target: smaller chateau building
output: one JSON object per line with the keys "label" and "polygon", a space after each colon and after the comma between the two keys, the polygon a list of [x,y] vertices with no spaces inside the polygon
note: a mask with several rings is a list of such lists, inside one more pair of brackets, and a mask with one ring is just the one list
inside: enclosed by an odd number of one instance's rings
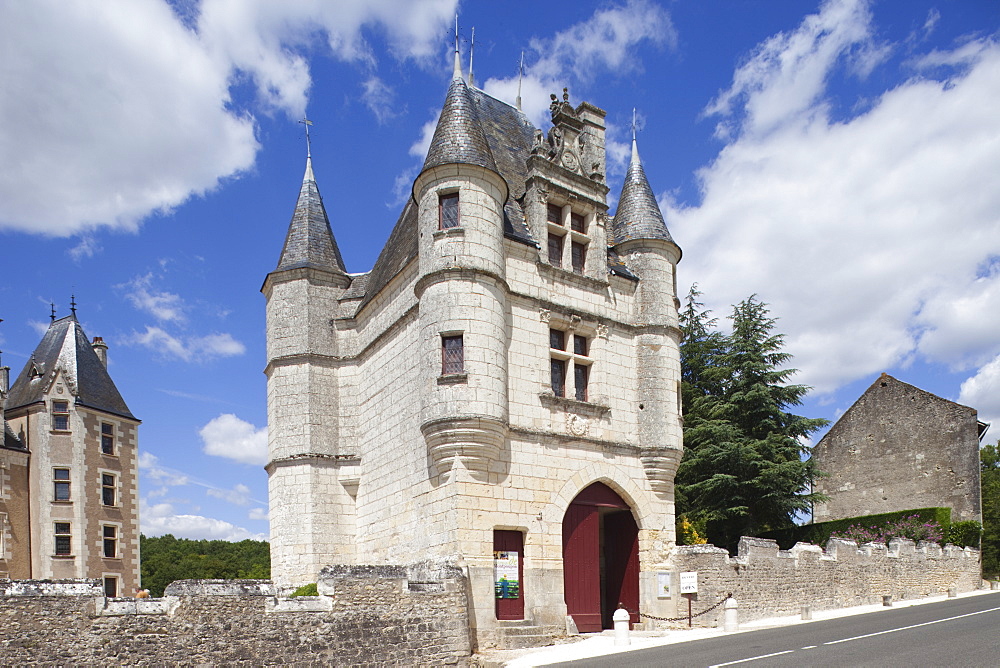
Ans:
{"label": "smaller chateau building", "polygon": [[107,596],[126,596],[140,581],[137,469],[138,420],[129,409],[107,371],[107,346],[99,336],[90,341],[76,317],[75,309],[72,316],[52,321],[36,350],[11,386],[9,368],[0,368],[0,387],[3,404],[3,446],[0,450],[0,577],[19,579],[93,578],[102,580]]}
{"label": "smaller chateau building", "polygon": [[979,443],[989,425],[978,421],[976,410],[942,398],[883,373],[835,424],[812,451],[816,468],[827,476],[816,479],[815,490],[830,497],[828,502],[815,504],[814,518],[817,522],[926,507],[951,507],[953,521],[981,519]]}

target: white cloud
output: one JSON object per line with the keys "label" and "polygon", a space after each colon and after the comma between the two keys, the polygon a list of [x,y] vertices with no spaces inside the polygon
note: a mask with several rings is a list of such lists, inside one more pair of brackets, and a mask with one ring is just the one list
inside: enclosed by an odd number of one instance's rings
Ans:
{"label": "white cloud", "polygon": [[152,315],[161,322],[184,322],[186,318],[185,314],[186,306],[179,295],[172,293],[154,290],[152,286],[152,274],[148,273],[143,276],[137,276],[127,283],[115,287],[128,290],[126,297],[136,308]]}
{"label": "white cloud", "polygon": [[398,116],[400,112],[395,107],[394,102],[395,94],[392,88],[377,76],[370,76],[362,85],[362,94],[361,98],[376,117],[377,121],[382,124]]}
{"label": "white cloud", "polygon": [[126,3],[95,3],[78,0],[41,0],[29,3],[3,3],[0,9],[0,160],[18,168],[0,170],[0,227],[63,236],[105,225],[132,231],[146,214],[176,207],[192,195],[214,189],[220,179],[251,167],[257,148],[253,120],[227,110],[229,64],[210,57],[196,35],[182,26],[163,0],[137,0]]}
{"label": "white cloud", "polygon": [[187,362],[204,361],[219,357],[237,356],[246,353],[245,345],[235,339],[229,333],[215,333],[204,336],[177,337],[158,327],[147,326],[144,332],[136,332],[122,341],[127,345],[141,345],[156,352],[162,357],[179,359]]}
{"label": "white cloud", "polygon": [[[618,76],[633,72],[642,65],[635,55],[636,46],[644,42],[672,47],[676,45],[677,36],[669,15],[661,6],[647,0],[629,0],[623,4],[599,8],[591,17],[548,38],[536,38],[530,41],[530,48],[537,56],[536,62],[527,64],[521,82],[522,110],[538,128],[547,121],[551,94],[560,92],[564,86],[579,84],[585,86],[599,74],[610,72]],[[518,76],[503,79],[490,78],[483,85],[483,90],[495,97],[513,104],[517,96]]]}
{"label": "white cloud", "polygon": [[267,426],[258,428],[232,414],[222,414],[212,420],[199,431],[204,444],[204,452],[211,455],[223,457],[247,464],[264,465],[268,462],[267,439]]}
{"label": "white cloud", "polygon": [[177,514],[170,503],[147,504],[143,503],[140,509],[140,523],[142,533],[148,536],[158,536],[170,533],[177,538],[237,541],[247,539],[267,541],[267,534],[256,533],[222,520],[191,514]]}
{"label": "white cloud", "polygon": [[269,520],[269,515],[267,509],[263,508],[252,508],[248,514],[248,518],[252,520]]}
{"label": "white cloud", "polygon": [[147,451],[141,451],[139,455],[138,464],[140,472],[145,477],[158,483],[166,487],[175,486],[180,486],[189,484],[190,478],[185,474],[160,464],[158,458]]}
{"label": "white cloud", "polygon": [[251,492],[250,488],[245,485],[240,483],[230,490],[216,489],[209,489],[205,492],[210,496],[224,500],[235,505],[244,506],[250,505],[251,501],[250,496]]}
{"label": "white cloud", "polygon": [[730,306],[754,292],[769,303],[801,374],[795,378],[824,392],[921,356],[959,368],[982,363],[1000,352],[1000,340],[991,341],[988,331],[997,331],[1000,296],[997,272],[984,271],[1000,253],[1000,190],[995,187],[1000,161],[1000,45],[988,39],[960,47],[961,55],[939,57],[939,61],[961,60],[965,68],[940,79],[913,78],[884,93],[862,115],[834,122],[827,116],[826,83],[831,68],[854,65],[858,53],[879,51],[870,44],[873,28],[863,2],[825,2],[820,15],[807,18],[796,32],[769,39],[736,74],[733,87],[708,110],[731,115],[733,135],[714,161],[699,172],[703,197],[700,206],[665,209],[671,231],[685,251],[681,276],[698,283],[715,315],[726,316]]}
{"label": "white cloud", "polygon": [[[135,0],[125,3],[95,3],[84,0],[37,0],[31,3],[7,2],[0,4],[0,145],[0,163],[18,167],[0,171],[0,228],[59,236],[86,233],[98,227],[134,231],[148,214],[168,211],[253,167],[258,147],[252,113],[234,107],[229,88],[250,78],[265,112],[278,110],[298,119],[304,114],[311,80],[303,52],[323,42],[337,59],[356,62],[373,73],[377,64],[363,32],[373,29],[383,32],[396,59],[426,59],[437,50],[440,35],[453,16],[458,0],[285,0],[203,0],[195,11],[177,10],[164,0]],[[388,118],[390,94],[384,86],[369,87],[366,101],[380,118]],[[73,250],[74,257],[84,257],[98,248],[85,240]]]}
{"label": "white cloud", "polygon": [[997,430],[1000,426],[1000,354],[992,360],[979,369],[977,373],[962,383],[958,402],[978,410],[978,419],[993,425],[990,435],[992,440],[998,437]]}

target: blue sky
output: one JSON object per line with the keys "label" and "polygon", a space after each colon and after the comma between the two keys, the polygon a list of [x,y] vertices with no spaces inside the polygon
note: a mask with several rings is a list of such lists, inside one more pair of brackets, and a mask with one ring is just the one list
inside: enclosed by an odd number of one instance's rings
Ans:
{"label": "blue sky", "polygon": [[1000,5],[992,0],[681,1],[514,3],[420,0],[98,2],[0,0],[0,350],[16,376],[42,335],[52,301],[65,316],[73,293],[86,333],[108,341],[111,373],[132,410],[140,419],[142,526],[146,534],[235,539],[267,535],[266,420],[263,278],[275,267],[304,169],[303,114],[311,118],[315,173],[348,269],[367,272],[384,243],[419,166],[450,77],[455,12],[467,64],[473,26],[475,84],[513,103],[520,55],[524,52],[523,105],[536,124],[544,123],[550,94],[568,86],[573,103],[586,99],[608,111],[609,183],[616,194],[624,172],[633,106],[638,112],[640,153],[673,235],[685,252],[679,270],[682,292],[695,281],[718,317],[753,292],[770,304],[802,382],[813,387],[802,414],[836,419],[882,371],[977,409],[985,421],[1000,420]]}

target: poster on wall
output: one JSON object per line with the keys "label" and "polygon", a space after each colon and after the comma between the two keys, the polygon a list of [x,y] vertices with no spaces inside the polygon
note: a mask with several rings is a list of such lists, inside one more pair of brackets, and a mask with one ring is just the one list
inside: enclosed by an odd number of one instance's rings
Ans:
{"label": "poster on wall", "polygon": [[672,572],[657,572],[657,597],[663,599],[667,599],[671,598],[671,588]]}
{"label": "poster on wall", "polygon": [[495,575],[495,592],[496,598],[519,598],[519,554],[515,551],[494,551]]}

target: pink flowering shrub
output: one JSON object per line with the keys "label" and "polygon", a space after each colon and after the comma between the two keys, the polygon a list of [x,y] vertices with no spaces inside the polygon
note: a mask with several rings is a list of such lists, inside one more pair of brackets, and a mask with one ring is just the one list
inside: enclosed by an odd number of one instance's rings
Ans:
{"label": "pink flowering shrub", "polygon": [[915,542],[924,541],[941,543],[943,539],[943,531],[940,525],[935,521],[923,522],[916,514],[897,521],[888,523],[884,526],[868,527],[860,525],[853,525],[844,530],[831,534],[831,538],[836,538],[855,541],[859,545],[872,542],[886,544],[895,537],[907,538]]}

